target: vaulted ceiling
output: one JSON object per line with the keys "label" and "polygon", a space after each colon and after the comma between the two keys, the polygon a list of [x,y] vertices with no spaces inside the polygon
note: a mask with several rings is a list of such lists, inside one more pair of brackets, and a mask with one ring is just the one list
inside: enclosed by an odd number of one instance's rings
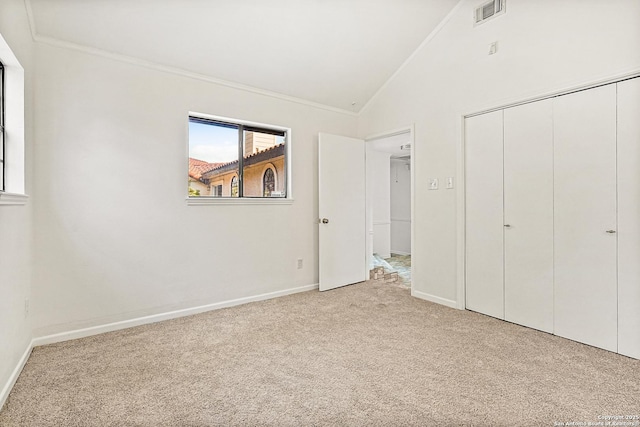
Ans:
{"label": "vaulted ceiling", "polygon": [[141,60],[348,111],[358,112],[419,46],[460,0],[27,0],[32,18],[32,29],[38,38],[84,48],[94,49]]}

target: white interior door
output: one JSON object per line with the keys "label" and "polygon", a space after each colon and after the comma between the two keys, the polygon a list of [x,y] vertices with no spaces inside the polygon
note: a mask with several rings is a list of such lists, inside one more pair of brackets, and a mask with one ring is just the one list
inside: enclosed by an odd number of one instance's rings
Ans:
{"label": "white interior door", "polygon": [[365,146],[363,140],[329,134],[319,133],[319,289],[322,291],[367,280],[366,257],[365,189]]}
{"label": "white interior door", "polygon": [[617,303],[616,164],[616,85],[613,84],[554,98],[554,215],[555,231],[554,236],[555,290],[554,329],[556,334],[568,338],[612,351],[617,351]]}
{"label": "white interior door", "polygon": [[503,110],[466,118],[465,128],[466,136],[465,141],[466,163],[465,174],[466,200],[465,204],[466,230],[466,308],[504,320],[503,234]]}
{"label": "white interior door", "polygon": [[505,259],[505,320],[547,332],[553,332],[553,133],[552,100],[548,99],[510,108],[504,110],[504,205],[505,227],[504,231]]}
{"label": "white interior door", "polygon": [[618,83],[618,156],[617,160],[618,174],[618,299],[619,318],[618,323],[618,353],[640,359],[640,119],[640,77]]}

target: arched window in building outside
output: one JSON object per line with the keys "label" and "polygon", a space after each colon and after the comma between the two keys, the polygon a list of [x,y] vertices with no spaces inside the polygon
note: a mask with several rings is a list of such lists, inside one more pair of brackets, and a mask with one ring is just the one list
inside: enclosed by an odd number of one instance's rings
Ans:
{"label": "arched window in building outside", "polygon": [[263,180],[263,197],[270,197],[272,192],[275,191],[275,174],[272,168],[268,168],[264,173]]}
{"label": "arched window in building outside", "polygon": [[231,189],[230,187],[231,193],[231,197],[238,197],[238,178],[239,177],[235,176],[231,179]]}

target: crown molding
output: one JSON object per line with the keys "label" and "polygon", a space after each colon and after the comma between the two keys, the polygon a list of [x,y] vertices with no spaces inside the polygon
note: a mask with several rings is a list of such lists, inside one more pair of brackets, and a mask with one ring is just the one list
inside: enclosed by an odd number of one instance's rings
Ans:
{"label": "crown molding", "polygon": [[80,44],[65,41],[55,38],[38,34],[32,7],[31,0],[24,0],[32,38],[36,42],[106,58],[150,69],[219,85],[311,107],[359,118],[375,101],[379,96],[419,53],[442,29],[457,12],[466,0],[460,0],[438,25],[400,66],[380,87],[359,111],[352,111],[291,96],[235,82],[217,78],[211,76],[161,64]]}
{"label": "crown molding", "polygon": [[151,61],[149,61],[80,44],[61,40],[53,37],[45,36],[38,34],[31,4],[31,0],[24,0],[30,26],[32,38],[36,42],[60,48],[77,51],[118,61],[145,68],[189,78],[248,92],[307,106],[350,116],[358,116],[359,113],[311,101],[304,99],[235,82],[217,78],[209,75],[193,72],[176,67],[168,66]]}
{"label": "crown molding", "polygon": [[31,3],[31,0],[24,0],[24,3],[27,16],[28,20],[30,33],[33,40],[34,41],[36,41],[36,30],[33,11]]}
{"label": "crown molding", "polygon": [[466,0],[460,0],[454,7],[445,17],[402,64],[400,66],[382,85],[358,112],[358,117],[369,109],[374,102],[379,96],[391,83],[408,65],[419,53],[442,29],[451,19],[461,7],[462,4],[466,2]]}

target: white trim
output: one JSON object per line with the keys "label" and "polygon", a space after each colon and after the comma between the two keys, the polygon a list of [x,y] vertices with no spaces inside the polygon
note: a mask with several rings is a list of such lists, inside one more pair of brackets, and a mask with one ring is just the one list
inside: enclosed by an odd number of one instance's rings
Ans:
{"label": "white trim", "polygon": [[[416,189],[416,177],[415,148],[416,144],[415,131],[415,124],[410,124],[410,139],[409,141],[411,145],[410,152],[410,175],[411,191],[410,234],[411,238],[410,247],[411,254],[415,254],[416,231],[415,220],[416,216],[415,211]],[[412,262],[412,271],[411,290],[413,291],[414,287],[413,274],[416,264],[416,260],[412,257],[411,264]]]}
{"label": "white trim", "polygon": [[411,133],[411,126],[405,126],[388,131],[375,134],[367,136],[365,139],[366,142],[370,142],[376,140],[384,139],[398,135],[409,134]]}
{"label": "white trim", "polygon": [[291,128],[285,126],[269,124],[260,122],[249,121],[247,120],[215,115],[193,111],[189,111],[188,116],[198,119],[202,119],[215,121],[227,123],[233,125],[239,125],[263,128],[266,130],[272,130],[285,132],[287,135],[291,132]]}
{"label": "white trim", "polygon": [[34,15],[32,7],[31,2],[30,0],[24,0],[25,8],[28,19],[30,34],[34,43],[36,40],[37,36],[35,22]]}
{"label": "white trim", "polygon": [[146,316],[85,328],[68,331],[34,338],[32,342],[33,347],[86,337],[99,334],[128,328],[196,314],[258,301],[266,300],[296,293],[314,290],[318,289],[318,284],[312,284],[283,290],[246,297],[215,303]]}
{"label": "white trim", "polygon": [[9,193],[5,192],[0,192],[0,205],[24,205],[27,203],[29,196],[24,194]]}
{"label": "white trim", "polygon": [[293,205],[294,199],[274,197],[258,198],[242,197],[244,198],[220,197],[196,196],[198,197],[187,197],[186,202],[188,206],[222,205]]}
{"label": "white trim", "polygon": [[[0,33],[0,59],[3,63],[5,83],[4,88],[5,140],[4,147],[5,151],[4,176],[4,189],[6,193],[25,194],[25,74],[24,69],[15,55],[11,47]],[[10,204],[18,204],[13,199]]]}
{"label": "white trim", "polygon": [[443,298],[429,294],[418,291],[412,289],[410,294],[414,297],[442,305],[452,308],[457,309],[457,303],[456,301]]}
{"label": "white trim", "polygon": [[391,222],[401,222],[410,223],[411,221],[411,219],[405,219],[391,218]]}
{"label": "white trim", "polygon": [[189,71],[179,68],[165,65],[121,54],[110,52],[100,49],[56,39],[51,37],[38,35],[36,31],[34,34],[34,41],[52,46],[81,52],[153,70],[163,72],[219,85],[291,102],[355,117],[358,113],[343,109],[295,97],[239,83],[217,78],[207,75]]}
{"label": "white trim", "polygon": [[390,251],[392,255],[410,256],[411,254],[407,252],[395,250],[391,249]]}
{"label": "white trim", "polygon": [[465,159],[465,142],[466,138],[465,131],[465,118],[463,115],[460,119],[461,125],[458,130],[459,134],[458,136],[460,143],[456,146],[457,164],[456,180],[458,185],[456,196],[456,222],[457,226],[456,235],[456,289],[457,309],[466,309],[466,207],[466,177],[465,170],[466,166]]}
{"label": "white trim", "polygon": [[135,65],[154,70],[164,72],[220,85],[275,98],[316,108],[356,117],[359,117],[404,69],[417,55],[421,49],[431,41],[457,12],[465,0],[460,0],[453,8],[391,76],[386,80],[359,111],[355,112],[291,96],[205,75],[129,56],[110,52],[100,49],[61,40],[51,37],[39,35],[37,32],[31,0],[24,0],[31,33],[33,41],[61,48],[78,51],[85,53]]}
{"label": "white trim", "polygon": [[464,118],[471,117],[530,103],[568,94],[601,86],[616,83],[625,80],[640,77],[640,69],[634,68],[612,76],[598,78],[566,85],[562,88],[546,92],[526,98],[521,98],[509,101],[497,105],[485,106],[471,110],[471,113],[464,114]]}
{"label": "white trim", "polygon": [[31,354],[33,347],[33,339],[27,347],[21,358],[9,377],[6,383],[0,392],[0,409],[1,411],[11,391]]}
{"label": "white trim", "polygon": [[467,1],[465,0],[460,0],[453,8],[426,38],[387,80],[374,94],[360,110],[359,109],[358,115],[360,115],[368,109],[378,97],[390,84],[408,65],[429,42],[434,38],[457,12],[461,5]]}

